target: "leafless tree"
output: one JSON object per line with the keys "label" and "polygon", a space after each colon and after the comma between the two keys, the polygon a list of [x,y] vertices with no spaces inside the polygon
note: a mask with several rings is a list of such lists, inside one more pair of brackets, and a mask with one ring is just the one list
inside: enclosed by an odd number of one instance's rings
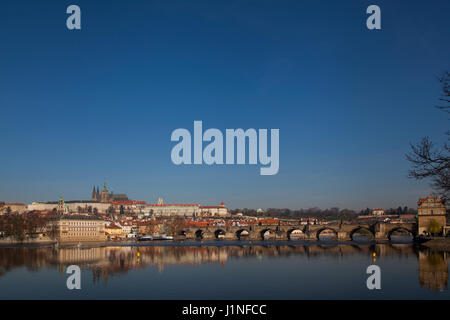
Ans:
{"label": "leafless tree", "polygon": [[159,230],[157,221],[153,220],[148,220],[146,223],[146,230],[148,234],[154,234],[158,232],[158,230]]}
{"label": "leafless tree", "polygon": [[47,232],[47,236],[51,239],[56,239],[59,232],[56,218],[53,218],[49,221],[48,222],[46,228]]}
{"label": "leafless tree", "polygon": [[16,213],[10,215],[9,220],[10,225],[11,229],[10,230],[10,234],[17,240],[22,241],[25,239],[26,231],[26,222],[23,216],[20,215]]}
{"label": "leafless tree", "polygon": [[167,223],[169,235],[176,236],[182,231],[185,225],[185,220],[181,217],[176,217],[174,218],[173,218]]}
{"label": "leafless tree", "polygon": [[[424,137],[421,141],[416,144],[411,144],[411,151],[406,155],[406,159],[410,162],[412,166],[408,174],[409,177],[419,180],[427,178],[431,179],[433,188],[447,199],[450,193],[450,146],[447,142],[440,146],[435,145],[430,139],[429,137]],[[449,84],[450,74],[447,70],[439,79],[440,84],[441,82],[443,92],[440,98],[441,104],[435,107],[449,114],[450,112],[450,88]],[[446,131],[447,141],[450,139],[450,131]]]}

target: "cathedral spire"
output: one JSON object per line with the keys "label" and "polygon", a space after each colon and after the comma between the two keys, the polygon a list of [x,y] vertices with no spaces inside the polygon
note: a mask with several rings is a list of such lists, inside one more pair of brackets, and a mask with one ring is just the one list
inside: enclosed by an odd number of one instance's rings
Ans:
{"label": "cathedral spire", "polygon": [[92,193],[92,200],[95,201],[96,199],[96,190],[94,185]]}

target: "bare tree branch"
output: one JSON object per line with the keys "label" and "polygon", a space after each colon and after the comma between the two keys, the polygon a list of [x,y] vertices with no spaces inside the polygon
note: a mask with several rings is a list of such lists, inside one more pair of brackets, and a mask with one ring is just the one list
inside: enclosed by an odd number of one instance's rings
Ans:
{"label": "bare tree branch", "polygon": [[[412,165],[408,173],[409,177],[419,180],[427,178],[431,179],[431,184],[434,189],[446,197],[450,194],[450,146],[446,142],[441,148],[437,148],[429,138],[430,137],[424,137],[419,143],[410,145],[411,151],[406,154],[406,158]],[[447,70],[438,79],[442,86],[443,93],[440,99],[444,104],[435,107],[445,112],[450,113],[450,88],[449,84],[450,74]],[[447,131],[446,134],[450,139],[450,131]]]}

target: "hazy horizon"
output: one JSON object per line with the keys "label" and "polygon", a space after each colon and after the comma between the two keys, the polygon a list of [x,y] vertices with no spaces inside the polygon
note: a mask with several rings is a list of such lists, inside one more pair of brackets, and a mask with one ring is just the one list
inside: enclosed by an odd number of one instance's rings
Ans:
{"label": "hazy horizon", "polygon": [[[404,208],[405,206],[409,208],[417,209],[417,203],[415,203],[411,206],[404,204],[399,203],[399,204],[386,207],[374,206],[371,207],[369,206],[358,208],[353,208],[346,206],[336,206],[338,205],[322,206],[318,205],[301,207],[272,206],[262,207],[240,206],[242,207],[230,206],[226,200],[222,200],[218,202],[213,202],[195,201],[195,199],[191,201],[186,201],[182,202],[175,199],[172,199],[175,201],[166,201],[169,199],[163,198],[164,204],[189,204],[212,205],[217,205],[223,201],[228,209],[257,209],[261,208],[265,210],[270,208],[277,209],[286,209],[295,210],[317,208],[322,209],[330,209],[336,207],[340,209],[348,209],[353,211],[358,212],[367,208],[373,209],[374,208],[391,209],[396,209],[400,207]],[[33,202],[58,202],[60,195],[52,199],[41,199],[29,201],[7,201],[1,198],[0,201],[4,201],[7,203],[19,203],[30,204]],[[130,200],[142,201],[146,201],[147,204],[153,204],[157,203],[160,197],[150,200],[132,197],[124,191],[116,192],[112,189],[108,188],[107,184],[108,191],[112,191],[115,193],[125,193]],[[69,198],[63,197],[65,201],[91,201],[91,194],[84,197],[74,198]],[[100,185],[94,187],[98,187],[100,192],[104,188]],[[422,197],[428,196],[427,194]]]}

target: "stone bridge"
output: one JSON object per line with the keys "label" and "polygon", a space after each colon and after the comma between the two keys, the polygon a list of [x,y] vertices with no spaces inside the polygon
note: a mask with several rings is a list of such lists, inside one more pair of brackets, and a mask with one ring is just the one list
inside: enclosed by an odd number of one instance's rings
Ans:
{"label": "stone bridge", "polygon": [[175,239],[195,239],[212,240],[216,239],[233,240],[320,240],[320,235],[328,234],[333,235],[340,241],[348,241],[353,240],[354,235],[364,233],[376,240],[390,240],[393,233],[397,231],[403,231],[408,233],[415,238],[417,234],[417,225],[413,223],[405,224],[391,224],[379,222],[372,225],[364,224],[321,225],[299,225],[295,226],[267,225],[237,226],[232,226],[222,227],[218,226],[200,227],[188,227],[181,230],[175,235]]}

